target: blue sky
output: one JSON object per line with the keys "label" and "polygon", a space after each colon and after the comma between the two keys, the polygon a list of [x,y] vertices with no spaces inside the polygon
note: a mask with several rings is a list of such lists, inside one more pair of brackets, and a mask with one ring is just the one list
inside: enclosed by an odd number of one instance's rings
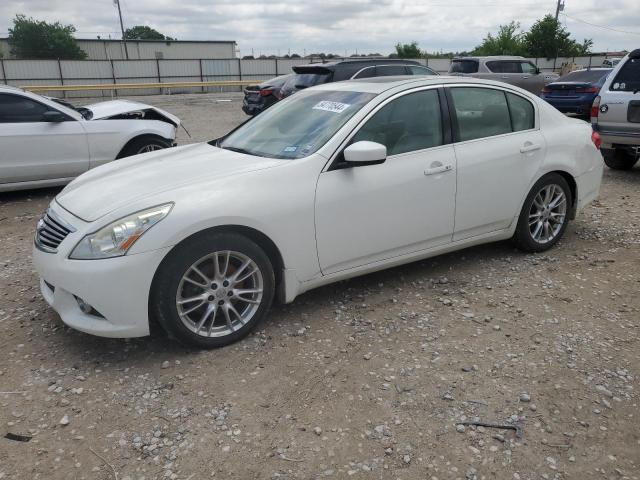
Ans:
{"label": "blue sky", "polygon": [[[538,18],[555,11],[555,0],[449,0],[321,0],[276,0],[270,1],[242,0],[121,0],[125,26],[140,24],[152,26],[163,33],[181,39],[216,39],[237,41],[242,55],[259,54],[330,52],[341,54],[364,53],[391,53],[396,42],[418,41],[421,47],[430,51],[469,50],[479,43],[487,32],[496,30],[498,25],[516,20],[526,29]],[[575,39],[593,38],[596,51],[640,48],[640,11],[637,0],[611,0],[607,2],[592,0],[566,0],[565,14],[560,16]],[[1,0],[0,5],[0,36],[5,36],[16,12],[40,19],[74,24],[78,31],[77,36],[93,38],[97,36],[119,38],[117,11],[112,0]],[[590,25],[585,22],[606,27],[602,28]]]}

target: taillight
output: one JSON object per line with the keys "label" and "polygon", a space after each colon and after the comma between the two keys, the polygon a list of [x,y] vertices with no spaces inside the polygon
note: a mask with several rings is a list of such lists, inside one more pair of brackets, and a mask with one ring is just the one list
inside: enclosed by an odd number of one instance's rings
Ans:
{"label": "taillight", "polygon": [[542,89],[542,93],[551,93],[552,90],[550,88],[546,87],[545,87]]}
{"label": "taillight", "polygon": [[268,96],[272,94],[273,93],[273,89],[272,88],[268,88],[266,89],[260,89],[259,92],[260,96]]}
{"label": "taillight", "polygon": [[593,104],[592,104],[590,116],[593,124],[595,119],[596,120],[597,120],[599,113],[599,109],[601,97],[598,95],[594,100]]}
{"label": "taillight", "polygon": [[596,149],[600,150],[601,144],[601,138],[598,132],[592,130],[591,139]]}
{"label": "taillight", "polygon": [[600,90],[596,87],[589,87],[585,88],[576,88],[576,92],[579,93],[598,93],[599,91]]}

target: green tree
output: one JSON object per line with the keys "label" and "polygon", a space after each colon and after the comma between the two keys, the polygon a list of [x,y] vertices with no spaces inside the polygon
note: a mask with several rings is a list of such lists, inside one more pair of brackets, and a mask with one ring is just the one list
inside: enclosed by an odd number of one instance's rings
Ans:
{"label": "green tree", "polygon": [[419,49],[418,42],[414,41],[412,43],[406,44],[399,43],[395,45],[396,53],[398,58],[419,58],[423,56],[423,52]]}
{"label": "green tree", "polygon": [[163,40],[172,41],[176,39],[171,37],[166,36],[154,29],[148,26],[138,25],[133,27],[126,29],[124,35],[126,40]]}
{"label": "green tree", "polygon": [[592,39],[585,39],[581,44],[570,38],[570,33],[551,15],[549,14],[536,22],[524,36],[524,43],[528,56],[552,58],[558,56],[578,56],[588,54],[593,44]]}
{"label": "green tree", "polygon": [[44,21],[39,21],[21,14],[17,14],[13,21],[13,28],[9,28],[9,35],[8,40],[12,55],[18,58],[35,59],[84,59],[88,56],[78,45],[73,35],[76,30],[73,25],[63,25],[57,22],[51,24]]}
{"label": "green tree", "polygon": [[483,39],[482,43],[473,50],[471,54],[480,56],[495,55],[526,55],[526,49],[524,43],[524,33],[520,31],[520,23],[513,21],[506,25],[500,25],[496,37],[490,33]]}

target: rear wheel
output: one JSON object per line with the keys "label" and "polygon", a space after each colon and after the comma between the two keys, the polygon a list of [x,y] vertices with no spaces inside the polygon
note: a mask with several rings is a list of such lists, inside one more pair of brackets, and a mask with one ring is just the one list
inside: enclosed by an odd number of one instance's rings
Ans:
{"label": "rear wheel", "polygon": [[605,163],[609,168],[619,170],[631,170],[637,162],[637,156],[635,152],[626,150],[619,148],[615,148],[613,149],[602,149],[603,158]]}
{"label": "rear wheel", "polygon": [[274,297],[275,279],[273,268],[268,257],[260,247],[244,236],[231,233],[213,233],[202,235],[186,242],[173,250],[157,272],[152,288],[150,311],[168,333],[186,344],[203,348],[213,348],[227,345],[244,337],[266,316]]}
{"label": "rear wheel", "polygon": [[534,185],[526,199],[520,215],[513,239],[519,249],[529,252],[538,252],[547,250],[557,243],[566,229],[569,218],[568,214],[572,199],[571,191],[567,182],[560,174],[552,173],[543,177]]}

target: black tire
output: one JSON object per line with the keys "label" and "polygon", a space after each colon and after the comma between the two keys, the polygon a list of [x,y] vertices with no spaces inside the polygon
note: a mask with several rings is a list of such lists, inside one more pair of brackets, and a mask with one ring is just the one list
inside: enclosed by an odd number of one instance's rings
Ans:
{"label": "black tire", "polygon": [[616,148],[614,149],[603,149],[602,151],[604,162],[609,168],[617,170],[629,170],[634,167],[638,160],[636,155],[623,149]]}
{"label": "black tire", "polygon": [[[225,346],[240,340],[251,332],[267,314],[271,306],[275,290],[275,277],[272,264],[263,249],[251,240],[241,234],[208,232],[193,237],[180,244],[171,251],[159,267],[151,287],[149,311],[152,318],[156,320],[170,336],[189,346],[203,348],[216,348]],[[184,289],[187,284],[183,281],[183,277],[193,265],[215,252],[227,251],[244,255],[254,262],[260,272],[262,297],[256,307],[245,306],[254,310],[249,320],[230,333],[219,336],[204,336],[189,329],[181,318],[177,302],[178,288]],[[210,295],[201,308],[206,308],[208,303],[214,305],[227,296],[215,297],[206,292],[202,295]],[[228,324],[225,320],[223,307],[218,307],[222,316],[214,315],[215,321],[225,323],[214,328],[227,328]],[[197,311],[193,314],[202,319],[202,313]],[[216,293],[221,293],[221,286],[216,286]],[[211,289],[217,284],[212,279]],[[194,287],[199,291],[205,291],[200,287]],[[227,263],[226,272],[231,264]]]}
{"label": "black tire", "polygon": [[[534,185],[526,198],[519,217],[517,226],[512,240],[519,249],[526,252],[539,252],[547,250],[554,246],[560,239],[563,235],[569,222],[569,217],[573,200],[571,190],[566,180],[560,174],[554,173],[546,175],[537,181]],[[530,226],[530,217],[534,203],[538,194],[545,188],[554,185],[561,189],[565,196],[566,206],[564,216],[561,222],[556,223],[561,226],[554,237],[550,240],[542,242],[536,240]],[[536,227],[532,225],[535,231]]]}
{"label": "black tire", "polygon": [[119,154],[117,158],[119,159],[143,153],[145,149],[150,148],[154,150],[157,150],[171,147],[173,145],[170,142],[160,137],[148,135],[135,138],[130,141],[125,146]]}

